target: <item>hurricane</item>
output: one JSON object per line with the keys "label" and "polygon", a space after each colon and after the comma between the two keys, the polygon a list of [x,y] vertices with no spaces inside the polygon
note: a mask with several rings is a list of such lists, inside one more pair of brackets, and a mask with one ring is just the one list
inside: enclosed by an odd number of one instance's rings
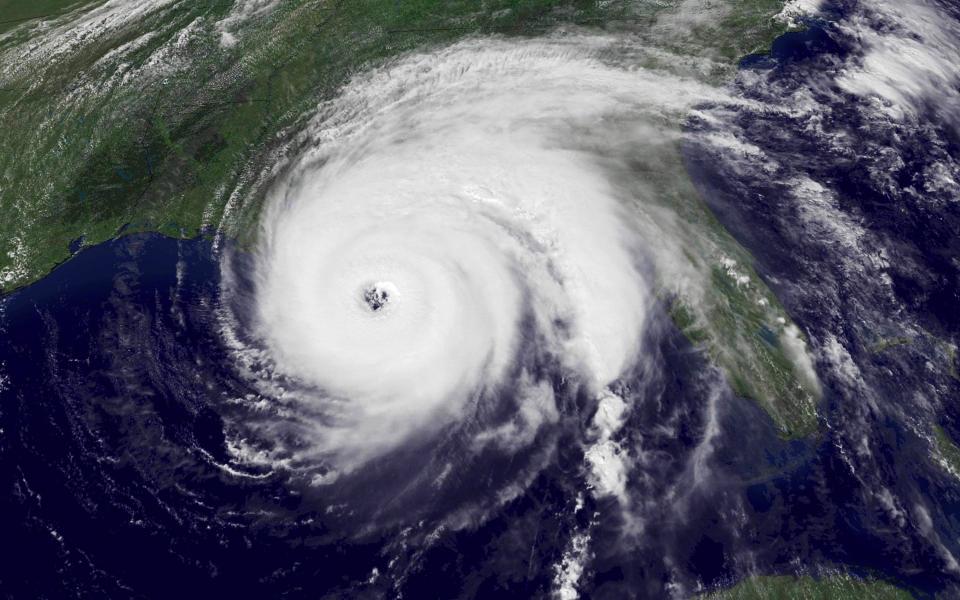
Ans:
{"label": "hurricane", "polygon": [[[704,288],[703,276],[683,254],[672,215],[645,192],[630,158],[678,141],[678,134],[664,126],[695,103],[722,94],[691,78],[623,66],[624,40],[571,33],[537,41],[470,40],[427,55],[413,54],[350,82],[341,96],[317,108],[270,183],[256,247],[248,261],[226,254],[227,273],[240,263],[245,273],[227,281],[225,296],[241,306],[249,345],[237,345],[238,362],[260,366],[251,378],[267,398],[280,399],[298,447],[286,450],[324,470],[315,481],[328,483],[410,439],[424,439],[451,428],[472,428],[470,448],[516,449],[559,420],[556,383],[596,401],[623,402],[610,386],[645,359],[641,342],[650,322],[665,315],[654,306],[658,289]],[[260,424],[276,435],[277,423]]]}
{"label": "hurricane", "polygon": [[13,597],[524,598],[953,598],[960,589],[960,361],[960,266],[958,244],[960,11],[944,0],[679,0],[427,2],[280,0],[51,2],[47,16],[15,1],[0,20],[0,494],[0,532],[12,555],[0,562],[0,591]]}

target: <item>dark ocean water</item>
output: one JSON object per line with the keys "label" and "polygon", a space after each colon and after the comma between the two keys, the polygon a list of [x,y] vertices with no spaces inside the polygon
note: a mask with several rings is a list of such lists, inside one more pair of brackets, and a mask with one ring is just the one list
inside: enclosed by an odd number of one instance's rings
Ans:
{"label": "dark ocean water", "polygon": [[[557,565],[577,534],[590,531],[592,557],[580,585],[585,598],[657,597],[732,582],[747,573],[848,572],[896,581],[920,595],[960,593],[960,574],[950,571],[946,556],[960,554],[960,485],[932,459],[928,425],[936,422],[960,439],[960,383],[947,372],[943,343],[960,335],[959,204],[897,193],[935,162],[958,154],[957,131],[933,111],[917,128],[870,120],[869,105],[830,86],[838,69],[858,56],[856,41],[837,26],[859,8],[841,3],[808,30],[780,37],[771,56],[744,59],[738,93],[767,105],[788,102],[801,89],[812,89],[823,126],[808,128],[809,115],[723,107],[720,125],[692,122],[686,158],[700,190],[727,228],[755,255],[758,269],[817,348],[843,348],[818,354],[817,368],[825,389],[819,435],[785,442],[755,404],[717,390],[704,357],[667,324],[650,333],[653,370],[625,375],[620,391],[634,406],[620,437],[624,446],[641,449],[627,487],[639,504],[625,514],[613,499],[595,500],[586,490],[583,454],[590,402],[555,384],[570,418],[523,456],[468,461],[457,454],[456,437],[424,440],[374,463],[366,472],[344,481],[335,495],[318,493],[290,470],[237,463],[230,442],[250,415],[232,400],[251,393],[221,336],[221,256],[206,239],[178,241],[154,235],[132,235],[82,251],[41,281],[0,300],[0,476],[0,530],[7,553],[0,563],[0,595],[11,597],[285,597],[530,598],[550,595]],[[865,232],[846,246],[806,210],[794,183],[802,176],[819,181],[835,201],[829,218],[847,217]],[[775,178],[697,142],[696,134],[713,127],[750,142],[779,167]],[[455,467],[463,497],[403,485],[435,447],[442,447]],[[502,505],[491,501],[540,455],[541,466],[516,498]],[[483,517],[464,529],[448,527],[452,513],[489,504]],[[878,184],[890,168],[876,148],[893,148],[901,158],[891,186]],[[877,352],[878,340],[909,336],[910,342]],[[845,131],[843,145],[828,133]],[[878,284],[881,269],[891,285]]]}
{"label": "dark ocean water", "polygon": [[[230,473],[218,466],[229,462],[221,413],[232,411],[224,399],[245,391],[219,338],[215,310],[219,288],[218,264],[207,240],[178,241],[151,234],[131,236],[84,250],[41,281],[4,299],[0,356],[9,379],[2,393],[2,466],[7,495],[2,512],[6,542],[16,550],[0,566],[4,592],[16,596],[115,596],[157,597],[215,595],[319,597],[403,592],[414,597],[480,596],[523,597],[546,594],[570,532],[590,519],[565,510],[583,487],[582,451],[576,441],[560,447],[527,491],[477,528],[444,534],[439,543],[424,544],[422,523],[404,523],[362,535],[366,517],[330,519],[324,502],[280,474],[263,477],[258,472]],[[698,391],[685,389],[702,360],[676,335],[662,345],[672,378],[655,389],[676,399],[670,410],[688,410],[687,433],[663,438],[660,452],[666,478],[683,469],[683,452],[698,440]],[[614,591],[625,585],[659,588],[665,575],[654,554],[639,573],[613,564],[596,576]],[[383,474],[351,483],[346,500],[361,505],[383,496]],[[653,407],[632,417],[634,431],[649,429],[663,418]],[[690,556],[692,570],[717,570],[716,557],[699,550]],[[456,505],[430,507],[437,521]],[[366,584],[375,569],[394,576]],[[410,514],[420,514],[422,506],[405,505]],[[477,496],[498,491],[479,487]]]}

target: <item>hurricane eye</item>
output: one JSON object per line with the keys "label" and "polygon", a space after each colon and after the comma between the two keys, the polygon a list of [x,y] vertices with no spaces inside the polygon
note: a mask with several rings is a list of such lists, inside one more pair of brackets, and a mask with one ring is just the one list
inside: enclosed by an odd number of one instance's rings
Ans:
{"label": "hurricane eye", "polygon": [[372,312],[379,312],[384,309],[396,296],[393,289],[393,285],[389,283],[373,283],[363,287],[361,293],[361,297],[365,307]]}
{"label": "hurricane eye", "polygon": [[368,307],[373,311],[378,311],[386,305],[390,298],[389,293],[385,290],[373,286],[366,289],[363,294],[363,298]]}

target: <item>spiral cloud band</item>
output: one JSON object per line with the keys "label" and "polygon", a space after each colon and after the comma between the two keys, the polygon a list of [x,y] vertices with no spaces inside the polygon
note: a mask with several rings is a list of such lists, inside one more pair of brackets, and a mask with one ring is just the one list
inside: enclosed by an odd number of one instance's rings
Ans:
{"label": "spiral cloud band", "polygon": [[[677,121],[685,108],[713,92],[705,85],[666,73],[622,68],[611,50],[623,40],[567,35],[534,41],[472,40],[426,55],[414,55],[353,80],[338,98],[319,108],[269,195],[255,267],[256,329],[280,379],[297,382],[296,393],[284,388],[289,407],[315,415],[311,449],[341,469],[348,469],[414,436],[463,419],[477,404],[507,388],[518,398],[536,398],[509,429],[509,446],[556,416],[551,393],[526,366],[534,356],[549,357],[575,376],[590,394],[599,395],[635,361],[652,297],[652,268],[683,254],[662,230],[662,220],[640,210],[636,190],[619,182],[630,173],[629,156],[672,141],[664,122]],[[489,430],[479,437],[488,441],[505,437]]]}

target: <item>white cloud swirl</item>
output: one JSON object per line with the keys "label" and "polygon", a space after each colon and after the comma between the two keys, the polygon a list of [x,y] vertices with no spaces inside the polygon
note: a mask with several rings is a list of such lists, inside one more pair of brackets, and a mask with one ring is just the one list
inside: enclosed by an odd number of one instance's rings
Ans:
{"label": "white cloud swirl", "polygon": [[[319,416],[311,445],[331,463],[345,470],[416,435],[462,418],[483,398],[507,389],[517,398],[538,398],[541,417],[523,419],[484,434],[489,442],[511,427],[536,428],[555,421],[555,408],[543,406],[543,384],[525,368],[537,355],[556,359],[596,395],[633,364],[652,297],[650,276],[642,266],[654,254],[674,263],[680,247],[659,228],[664,219],[637,211],[636,188],[616,183],[629,171],[629,152],[656,151],[657,145],[670,142],[683,111],[710,91],[705,85],[661,72],[625,68],[614,63],[610,50],[623,39],[560,35],[543,40],[471,40],[428,54],[413,55],[354,79],[338,98],[321,106],[296,144],[299,148],[268,196],[256,266],[256,327],[278,373],[310,390],[287,395],[293,404]],[[526,430],[517,439],[534,439]]]}

